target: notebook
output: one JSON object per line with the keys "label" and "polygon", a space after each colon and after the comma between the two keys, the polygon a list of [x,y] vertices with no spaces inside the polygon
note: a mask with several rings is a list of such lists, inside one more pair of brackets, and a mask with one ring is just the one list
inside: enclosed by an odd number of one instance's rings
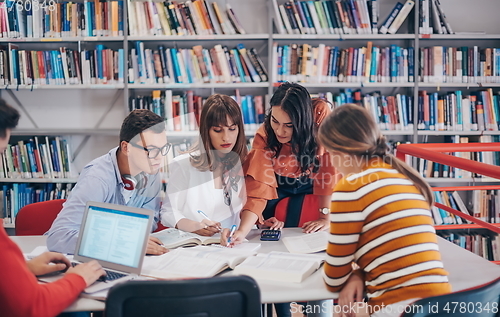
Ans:
{"label": "notebook", "polygon": [[138,277],[141,271],[143,261],[151,228],[153,216],[153,210],[137,208],[105,203],[88,202],[84,213],[73,260],[77,264],[97,260],[105,270],[107,274],[105,280],[99,280],[85,289],[85,293],[94,293],[109,288],[118,283]]}

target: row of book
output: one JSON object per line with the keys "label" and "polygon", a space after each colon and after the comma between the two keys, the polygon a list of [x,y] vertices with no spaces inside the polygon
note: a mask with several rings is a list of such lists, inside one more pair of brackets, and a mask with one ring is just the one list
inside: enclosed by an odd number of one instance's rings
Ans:
{"label": "row of book", "polygon": [[79,51],[63,47],[58,50],[43,51],[27,50],[19,50],[16,45],[9,44],[9,50],[0,50],[0,85],[66,85],[89,84],[112,84],[123,83],[124,79],[124,53],[123,49],[114,50],[105,48],[103,45],[97,45],[95,50],[85,50]]}
{"label": "row of book", "polygon": [[217,83],[264,82],[268,81],[267,71],[265,66],[254,48],[247,50],[243,44],[239,44],[233,49],[217,44],[211,50],[198,45],[190,49],[167,48],[160,46],[156,49],[145,48],[143,42],[137,41],[129,56],[129,83]]}
{"label": "row of book", "polygon": [[0,17],[3,21],[0,24],[0,36],[4,38],[58,38],[104,36],[124,36],[124,26],[123,19],[124,5],[123,1],[98,1],[70,2],[66,1],[60,2],[52,0],[46,1],[32,0],[20,1],[6,0],[0,4]]}
{"label": "row of book", "polygon": [[419,50],[420,62],[419,80],[423,82],[462,83],[500,83],[500,48],[484,48],[482,49],[477,46],[469,47],[457,47],[436,46],[432,47],[424,47]]}
{"label": "row of book", "polygon": [[[155,89],[151,94],[134,96],[129,98],[129,110],[132,111],[138,109],[147,109],[167,119],[167,131],[194,131],[198,130],[200,120],[201,110],[206,99],[201,96],[197,95],[191,90],[186,91],[180,94],[174,94],[172,90],[159,91]],[[256,130],[260,124],[264,121],[264,96],[257,96],[249,95],[241,96],[239,90],[235,90],[235,94],[231,96],[241,107],[245,129],[250,130]]]}
{"label": "row of book", "polygon": [[[484,178],[484,176],[464,170],[419,158],[409,159],[407,163],[417,170],[421,176],[429,179],[434,178],[448,178],[452,179],[467,178]],[[459,152],[449,153],[447,154],[470,160],[496,166],[500,165],[500,152],[491,152]],[[445,136],[444,143],[467,143],[474,142],[485,143],[500,142],[500,136],[481,135],[474,139],[464,136]]]}
{"label": "row of book", "polygon": [[[489,223],[500,223],[500,196],[498,190],[474,190],[472,193],[472,197],[468,209],[458,191],[450,192],[443,191],[441,192],[434,192],[435,201],[451,208]],[[470,222],[458,216],[448,212],[433,205],[432,210],[432,216],[436,225],[457,224],[465,224]]]}
{"label": "row of book", "polygon": [[182,2],[172,1],[155,2],[150,0],[145,2],[135,1],[130,1],[128,7],[129,27],[130,35],[135,36],[154,35],[152,36],[167,35],[176,35],[180,36],[187,35],[241,34],[246,33],[231,6],[227,2],[225,11],[221,10],[216,1],[210,4],[204,0],[195,0]]}
{"label": "row of book", "polygon": [[27,179],[32,178],[46,178],[50,179],[57,178],[70,178],[75,176],[74,170],[72,166],[72,157],[68,142],[64,139],[57,137],[52,138],[36,136],[27,140],[18,142],[17,144],[9,145],[4,153],[0,154],[0,178],[8,178],[12,179],[23,178]]}
{"label": "row of book", "polygon": [[413,47],[405,48],[395,45],[388,47],[373,46],[373,42],[368,42],[366,47],[356,48],[342,48],[320,44],[316,46],[305,44],[279,45],[275,43],[273,49],[273,71],[278,82],[285,81],[316,83],[350,82],[354,83],[363,82],[414,82],[414,51]]}
{"label": "row of book", "polygon": [[13,183],[0,186],[0,207],[1,209],[0,216],[3,220],[3,224],[14,224],[18,211],[23,207],[29,204],[50,200],[59,199],[66,199],[74,185],[70,183],[58,183],[35,184],[19,183]]}
{"label": "row of book", "polygon": [[492,88],[488,89],[472,92],[464,96],[460,90],[444,94],[432,93],[427,93],[427,91],[419,91],[419,109],[418,130],[455,131],[498,131],[500,127],[500,91],[494,94]]}
{"label": "row of book", "polygon": [[411,12],[415,4],[414,0],[408,0],[403,4],[398,2],[384,21],[379,25],[379,0],[352,0],[308,1],[290,0],[282,4],[278,5],[277,0],[273,0],[273,4],[275,13],[274,21],[278,34],[375,34],[379,33],[384,34],[388,33],[395,34]]}
{"label": "row of book", "polygon": [[479,256],[491,261],[500,261],[500,235],[494,235],[490,233],[484,232],[484,230],[473,230],[473,232],[460,232],[458,231],[452,232],[448,230],[443,231],[439,230],[437,234],[447,240],[461,247],[470,251]]}
{"label": "row of book", "polygon": [[450,24],[440,4],[439,0],[419,0],[420,7],[419,16],[419,34],[452,34],[454,33]]}

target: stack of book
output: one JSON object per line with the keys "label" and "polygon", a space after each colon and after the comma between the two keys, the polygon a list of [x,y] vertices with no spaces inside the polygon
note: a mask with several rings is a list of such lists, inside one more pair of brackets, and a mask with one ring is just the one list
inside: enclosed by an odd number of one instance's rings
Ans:
{"label": "stack of book", "polygon": [[[167,119],[167,131],[198,131],[201,109],[206,99],[197,95],[191,90],[186,91],[181,94],[174,94],[172,90],[166,90],[164,91],[154,90],[151,95],[138,95],[130,98],[129,103],[129,110],[132,111],[138,109],[148,109]],[[264,121],[264,96],[255,96],[251,95],[241,96],[238,89],[232,97],[236,100],[241,107],[244,121],[245,130],[256,130],[260,124]]]}
{"label": "stack of book", "polygon": [[138,41],[130,51],[129,60],[129,83],[145,84],[164,83],[235,83],[266,82],[268,78],[265,66],[254,48],[247,50],[243,44],[239,44],[233,49],[218,44],[209,50],[198,45],[190,49],[167,48],[159,45],[157,49],[146,49],[143,42]]}
{"label": "stack of book", "polygon": [[375,34],[379,33],[384,34],[388,33],[395,34],[413,9],[415,2],[412,0],[407,0],[404,5],[398,2],[387,18],[381,25],[378,25],[379,21],[379,0],[347,0],[325,1],[308,1],[290,0],[283,4],[278,5],[277,0],[273,0],[273,4],[275,13],[275,25],[279,34]]}
{"label": "stack of book", "polygon": [[81,37],[104,36],[124,36],[123,17],[123,1],[108,1],[60,2],[51,0],[49,1],[19,1],[7,0],[0,3],[0,15],[4,22],[0,24],[0,37],[7,38],[58,38]]}
{"label": "stack of book", "polygon": [[197,0],[181,2],[172,1],[154,2],[150,0],[145,2],[137,1],[130,1],[128,9],[130,35],[134,36],[155,35],[153,36],[166,35],[210,35],[233,34],[244,34],[246,33],[230,5],[226,3],[226,11],[221,10],[215,1],[210,6],[206,0]]}
{"label": "stack of book", "polygon": [[110,84],[123,83],[124,77],[123,67],[124,53],[123,49],[114,50],[105,48],[103,45],[97,45],[95,50],[83,50],[79,52],[77,50],[61,47],[57,50],[44,51],[26,50],[20,50],[17,45],[9,44],[8,48],[0,49],[0,85],[67,85],[90,84]]}
{"label": "stack of book", "polygon": [[414,51],[413,47],[405,48],[395,45],[388,47],[373,46],[373,42],[368,42],[366,47],[356,48],[351,47],[344,49],[334,46],[320,44],[316,47],[309,44],[296,44],[279,46],[276,42],[273,49],[273,71],[278,81],[286,81],[310,83],[323,83],[346,82],[356,83],[363,82],[392,82],[405,83],[414,81]]}
{"label": "stack of book", "polygon": [[481,49],[477,46],[469,47],[457,47],[435,46],[433,47],[425,47],[420,49],[420,66],[419,77],[421,82],[442,83],[500,83],[500,48],[487,48]]}
{"label": "stack of book", "polygon": [[49,179],[58,178],[70,178],[75,176],[71,163],[71,153],[67,141],[58,137],[53,138],[45,137],[41,138],[36,136],[26,141],[19,141],[17,144],[8,146],[5,152],[0,155],[0,178],[6,178],[15,179],[22,178],[26,179],[35,178],[45,178]]}
{"label": "stack of book", "polygon": [[29,204],[44,201],[58,199],[67,199],[72,188],[73,188],[73,184],[69,183],[64,184],[60,183],[30,184],[24,183],[14,183],[10,184],[6,184],[0,187],[0,211],[0,218],[3,218],[3,224],[14,224],[16,215],[21,208]]}
{"label": "stack of book", "polygon": [[441,95],[437,93],[427,93],[427,91],[420,91],[418,109],[419,109],[418,126],[418,130],[430,130],[471,131],[498,131],[500,127],[500,93],[494,94],[492,88],[474,92],[472,92],[468,95],[462,95],[462,91],[456,91]]}
{"label": "stack of book", "polygon": [[452,34],[454,33],[448,20],[440,4],[439,0],[420,0],[419,34]]}

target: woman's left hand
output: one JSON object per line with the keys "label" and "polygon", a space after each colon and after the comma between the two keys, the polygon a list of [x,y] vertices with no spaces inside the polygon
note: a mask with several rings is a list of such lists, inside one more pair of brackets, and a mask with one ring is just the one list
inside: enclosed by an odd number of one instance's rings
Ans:
{"label": "woman's left hand", "polygon": [[302,228],[304,233],[310,233],[325,230],[329,227],[329,219],[318,219],[316,220],[310,221],[303,224]]}
{"label": "woman's left hand", "polygon": [[35,275],[42,275],[58,271],[62,271],[71,266],[70,262],[63,254],[55,252],[44,252],[44,253],[27,262],[28,269]]}
{"label": "woman's left hand", "polygon": [[351,274],[346,283],[342,289],[339,294],[338,303],[344,313],[344,317],[353,317],[357,315],[356,314],[351,307],[357,308],[357,304],[353,303],[361,303],[363,299],[364,285],[364,281],[359,276],[355,274]]}

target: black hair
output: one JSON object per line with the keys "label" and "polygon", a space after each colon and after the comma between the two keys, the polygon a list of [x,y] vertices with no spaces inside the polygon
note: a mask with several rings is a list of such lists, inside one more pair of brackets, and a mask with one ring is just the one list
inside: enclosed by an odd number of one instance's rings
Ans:
{"label": "black hair", "polygon": [[150,129],[155,133],[161,133],[165,131],[165,122],[163,118],[149,110],[143,109],[131,111],[129,114],[124,120],[121,127],[120,134],[120,143],[123,141],[130,142],[130,140],[144,131]]}
{"label": "black hair", "polygon": [[264,123],[264,127],[267,135],[267,148],[274,152],[274,157],[278,156],[281,149],[282,145],[278,140],[271,126],[271,111],[273,106],[281,106],[281,109],[289,115],[293,126],[293,134],[290,142],[292,151],[299,163],[301,172],[305,173],[312,165],[316,165],[312,171],[316,171],[318,163],[316,157],[316,153],[318,146],[316,138],[317,134],[317,128],[314,119],[314,112],[311,98],[306,88],[298,84],[286,82],[280,85],[271,98],[270,103],[271,107]]}
{"label": "black hair", "polygon": [[0,138],[5,138],[7,134],[7,129],[12,129],[16,127],[18,123],[20,116],[19,112],[14,108],[6,103],[6,101],[0,98]]}

